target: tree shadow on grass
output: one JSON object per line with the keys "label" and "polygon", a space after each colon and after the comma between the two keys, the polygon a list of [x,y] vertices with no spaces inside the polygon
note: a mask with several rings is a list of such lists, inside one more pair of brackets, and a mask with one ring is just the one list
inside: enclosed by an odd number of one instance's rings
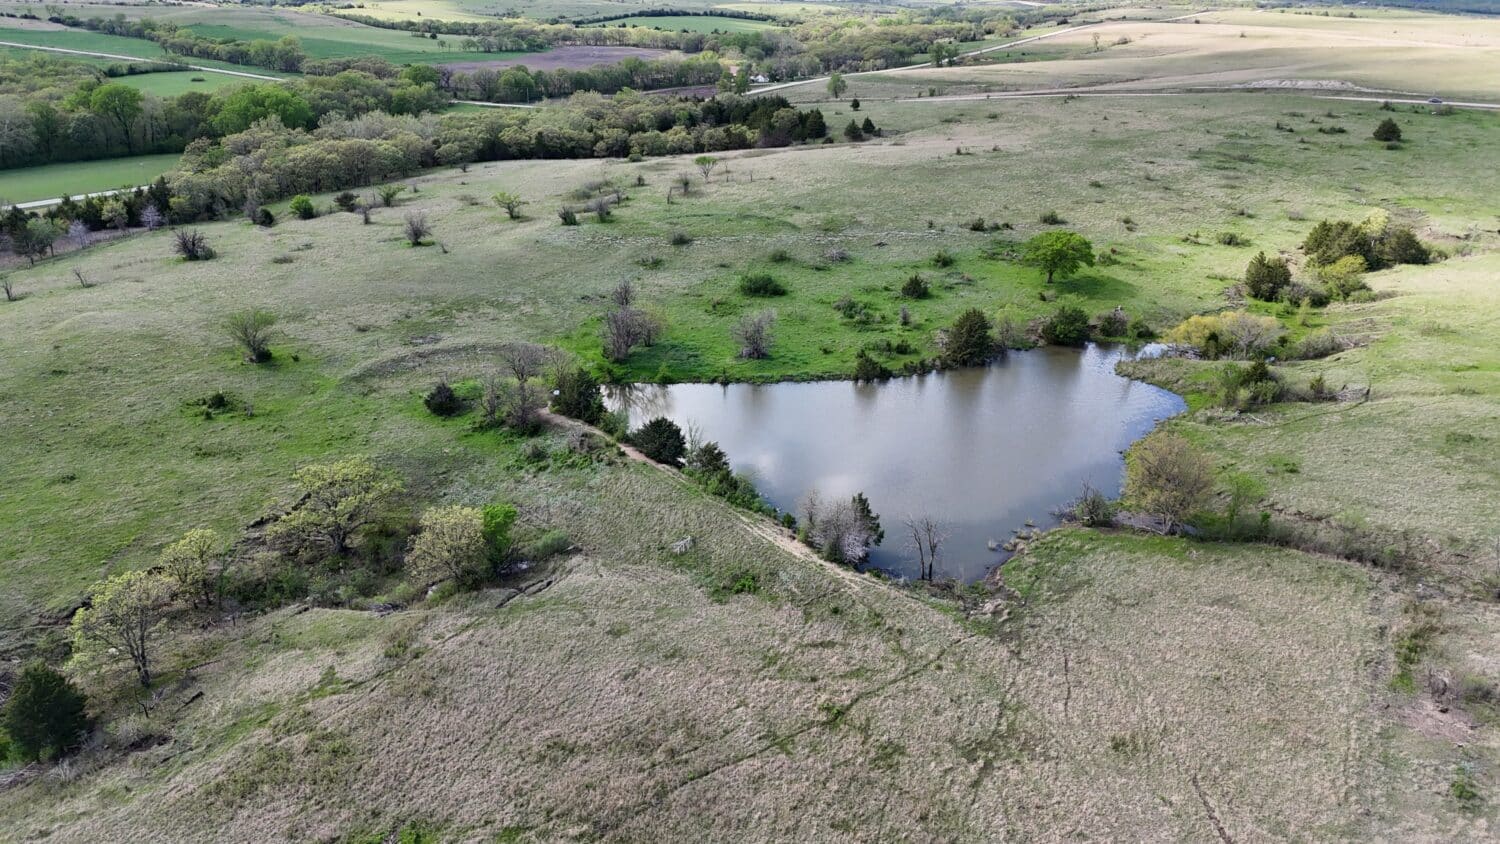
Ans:
{"label": "tree shadow on grass", "polygon": [[1113,302],[1122,302],[1135,298],[1139,293],[1139,286],[1116,277],[1097,273],[1085,273],[1065,279],[1057,279],[1051,287],[1060,293]]}

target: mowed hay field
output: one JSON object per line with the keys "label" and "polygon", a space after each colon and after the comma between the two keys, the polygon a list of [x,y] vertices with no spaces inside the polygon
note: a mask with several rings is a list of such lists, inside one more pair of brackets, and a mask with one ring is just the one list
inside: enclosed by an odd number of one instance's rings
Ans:
{"label": "mowed hay field", "polygon": [[[1500,754],[1488,709],[1437,706],[1432,677],[1494,679],[1500,616],[1485,586],[1500,478],[1494,458],[1500,388],[1495,192],[1500,116],[1471,110],[1443,115],[1282,92],[1179,96],[865,103],[824,105],[831,129],[869,115],[887,134],[871,143],[731,153],[705,186],[689,158],[495,163],[418,175],[397,208],[297,221],[279,204],[271,230],[234,220],[199,226],[220,256],[204,265],[174,260],[167,231],[137,236],[14,273],[19,300],[0,307],[0,452],[7,455],[0,537],[7,644],[47,634],[29,626],[73,607],[96,577],[144,565],[184,529],[207,525],[230,535],[288,498],[294,468],[334,456],[368,453],[406,478],[412,503],[515,501],[527,535],[564,525],[577,549],[498,588],[388,614],[298,608],[173,637],[164,660],[163,701],[151,715],[111,721],[112,763],[77,767],[0,792],[0,840],[377,840],[401,830],[455,840],[1056,840],[1478,840],[1493,834]],[[1322,217],[1359,219],[1378,208],[1411,225],[1447,260],[1369,275],[1377,301],[1332,306],[1302,324],[1273,305],[1298,334],[1324,325],[1360,344],[1327,360],[1283,367],[1285,377],[1371,387],[1367,402],[1278,406],[1226,422],[1202,405],[1203,368],[1147,373],[1163,381],[1180,374],[1195,410],[1170,424],[1211,452],[1219,469],[1253,473],[1279,515],[1407,532],[1432,558],[1413,574],[1286,550],[1070,529],[1053,533],[1006,567],[1004,603],[978,612],[789,553],[766,526],[662,471],[623,461],[569,461],[561,433],[542,437],[543,461],[521,439],[430,416],[419,397],[436,379],[481,377],[509,338],[557,342],[592,360],[607,292],[627,278],[668,327],[662,342],[617,369],[624,379],[846,377],[860,348],[907,340],[916,351],[881,356],[894,366],[934,353],[934,332],[968,306],[1023,321],[1073,303],[1094,314],[1119,306],[1157,326],[1238,304],[1230,289],[1255,251],[1288,253]],[[1110,257],[1047,292],[1038,273],[1005,256],[1053,210]],[[218,326],[226,313],[253,306],[279,315],[273,366],[243,365]],[[562,228],[555,214],[576,187],[606,177],[631,194],[609,222]],[[766,306],[780,314],[770,360],[741,361],[728,331],[740,315]],[[784,298],[749,300],[734,289],[742,272],[770,272],[790,289]],[[442,246],[408,247],[399,233],[406,212],[426,213]],[[205,420],[192,402],[219,389],[254,407]],[[486,198],[502,188],[527,198],[527,219],[512,223]],[[1387,115],[1403,125],[1404,147],[1389,151],[1367,135]],[[934,298],[904,303],[894,293],[913,272],[933,282]],[[832,304],[849,295],[877,315],[866,325],[842,319]],[[665,199],[680,173],[695,174],[690,195]],[[125,688],[126,678],[89,677],[99,690]],[[975,216],[1011,228],[975,233]],[[1459,800],[1459,781],[1484,796]]]}

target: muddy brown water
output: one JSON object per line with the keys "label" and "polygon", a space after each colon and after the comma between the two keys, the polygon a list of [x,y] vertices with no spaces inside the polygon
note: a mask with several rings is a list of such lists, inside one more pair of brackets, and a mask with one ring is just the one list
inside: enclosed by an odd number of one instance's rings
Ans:
{"label": "muddy brown water", "polygon": [[1115,363],[1132,353],[1120,347],[1092,345],[1082,350],[1050,348],[1010,353],[990,366],[864,384],[842,381],[717,385],[708,384],[636,385],[611,392],[610,406],[627,408],[633,428],[656,416],[667,416],[683,426],[696,425],[704,439],[719,442],[735,469],[751,476],[765,499],[777,508],[796,513],[805,495],[814,489],[824,501],[864,491],[882,520],[886,540],[872,552],[868,565],[901,577],[916,576],[915,554],[901,524],[907,516],[931,514],[943,522],[947,536],[935,574],[973,583],[1006,557],[1000,547],[1017,531],[1057,524],[1053,511],[1075,498],[1086,483],[1112,496],[1119,492],[1123,474],[1123,450],[1163,419],[1184,411],[1186,403],[1174,393],[1115,374]]}

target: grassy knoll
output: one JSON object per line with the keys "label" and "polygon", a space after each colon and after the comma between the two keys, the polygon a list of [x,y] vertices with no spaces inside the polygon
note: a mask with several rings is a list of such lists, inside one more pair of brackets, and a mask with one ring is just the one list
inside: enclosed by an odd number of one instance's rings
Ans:
{"label": "grassy knoll", "polygon": [[7,202],[25,202],[147,184],[176,166],[180,156],[174,154],[164,154],[49,165],[13,170],[0,171],[0,196]]}

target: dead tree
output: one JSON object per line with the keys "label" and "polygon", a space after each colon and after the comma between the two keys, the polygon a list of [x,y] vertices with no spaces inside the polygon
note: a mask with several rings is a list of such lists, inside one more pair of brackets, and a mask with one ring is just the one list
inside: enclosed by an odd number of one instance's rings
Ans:
{"label": "dead tree", "polygon": [[904,523],[910,535],[911,544],[918,554],[919,570],[919,579],[929,581],[933,579],[935,564],[947,535],[942,524],[930,515],[909,516]]}

